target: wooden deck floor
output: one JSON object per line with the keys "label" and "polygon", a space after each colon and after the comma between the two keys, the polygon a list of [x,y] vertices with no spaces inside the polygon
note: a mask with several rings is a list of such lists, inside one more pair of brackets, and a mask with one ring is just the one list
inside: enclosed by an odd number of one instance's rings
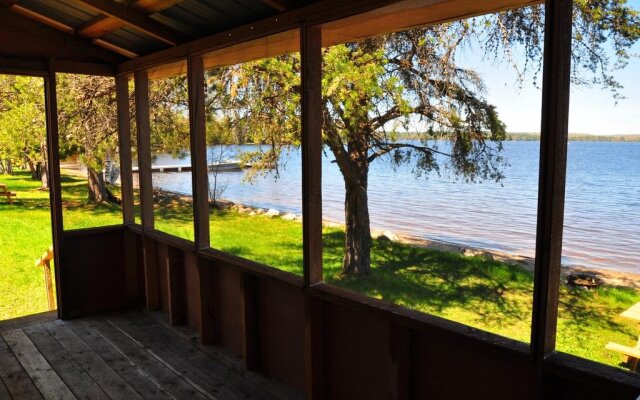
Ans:
{"label": "wooden deck floor", "polygon": [[134,311],[68,321],[50,321],[0,332],[0,400],[9,399],[185,399],[193,400],[218,399],[260,399],[297,398],[299,394],[289,388],[253,374],[242,374],[222,358],[200,348],[187,339],[183,333],[160,322],[150,315]]}

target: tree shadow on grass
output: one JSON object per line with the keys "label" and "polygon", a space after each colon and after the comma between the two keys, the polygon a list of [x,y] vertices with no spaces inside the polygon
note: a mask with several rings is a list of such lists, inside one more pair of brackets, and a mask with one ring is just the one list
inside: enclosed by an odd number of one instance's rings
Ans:
{"label": "tree shadow on grass", "polygon": [[[533,295],[533,274],[519,267],[482,257],[468,257],[458,254],[431,250],[384,240],[374,240],[372,251],[372,271],[370,275],[345,277],[341,274],[344,240],[343,232],[339,230],[323,234],[324,262],[327,282],[367,295],[376,297],[417,310],[437,315],[463,315],[463,322],[494,331],[520,324],[526,325],[531,318]],[[565,288],[562,292],[561,304],[567,311],[573,325],[587,329],[601,328],[609,331],[628,332],[628,327],[616,321],[615,317],[621,310],[609,307],[602,301],[594,305],[594,293],[582,293],[585,291],[570,291]]]}

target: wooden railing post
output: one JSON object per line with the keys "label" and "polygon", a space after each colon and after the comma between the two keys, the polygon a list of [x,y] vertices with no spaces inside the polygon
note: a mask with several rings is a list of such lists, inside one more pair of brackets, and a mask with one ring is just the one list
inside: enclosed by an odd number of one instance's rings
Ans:
{"label": "wooden railing post", "polygon": [[53,250],[54,256],[57,291],[58,316],[63,320],[67,317],[63,298],[64,290],[64,281],[62,277],[64,266],[61,261],[63,248],[63,220],[61,186],[60,171],[58,117],[56,75],[50,61],[49,66],[49,72],[45,79],[45,104],[47,135],[47,162],[51,217]]}
{"label": "wooden railing post", "polygon": [[131,126],[129,106],[129,80],[127,76],[116,76],[116,96],[118,120],[118,135],[120,162],[120,173],[123,219],[125,225],[131,224],[135,223],[134,214],[133,187],[132,178]]}
{"label": "wooden railing post", "polygon": [[323,326],[324,320],[324,306],[322,300],[311,297],[308,288],[323,281],[322,252],[322,198],[321,194],[322,164],[322,63],[321,41],[322,33],[320,28],[303,25],[301,29],[302,137],[302,179],[303,191],[302,195],[303,217],[303,246],[305,302],[305,374],[306,398],[311,399],[320,399],[325,396],[324,387]]}
{"label": "wooden railing post", "polygon": [[562,246],[567,152],[570,81],[572,29],[572,0],[547,0],[545,14],[545,41],[543,75],[539,183],[533,309],[531,337],[531,355],[535,364],[534,391],[537,397],[542,397],[542,365],[545,357],[554,351],[557,323]]}

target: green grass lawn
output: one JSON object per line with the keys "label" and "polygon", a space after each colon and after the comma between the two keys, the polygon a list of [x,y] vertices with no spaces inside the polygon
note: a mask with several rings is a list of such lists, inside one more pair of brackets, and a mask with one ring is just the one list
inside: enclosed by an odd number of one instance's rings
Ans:
{"label": "green grass lawn", "polygon": [[[529,341],[532,300],[533,275],[525,270],[483,257],[470,257],[420,248],[382,240],[375,240],[372,255],[373,273],[365,277],[343,277],[340,273],[344,243],[342,230],[334,228],[324,228],[324,263],[326,280],[330,283],[374,297],[453,320],[522,341]],[[0,198],[0,247],[4,255],[0,260],[0,320],[46,310],[46,303],[42,272],[34,266],[34,260],[49,246],[51,239],[47,193],[38,190],[38,182],[29,180],[25,173],[12,176],[0,176],[0,180],[18,193],[17,204],[9,206]],[[627,345],[634,345],[639,331],[639,325],[620,318],[618,314],[640,300],[640,293],[635,289],[606,287],[590,291],[561,287],[557,341],[559,350],[607,364],[618,365],[622,357],[603,348],[610,340]],[[297,274],[302,274],[302,226],[298,222],[260,216],[252,217],[232,211],[211,211],[211,244],[215,248]],[[118,224],[122,221],[119,206],[86,203],[86,180],[64,175],[63,190],[65,228],[70,229]],[[160,198],[155,205],[156,229],[187,239],[193,239],[193,220],[191,204],[176,198]]]}

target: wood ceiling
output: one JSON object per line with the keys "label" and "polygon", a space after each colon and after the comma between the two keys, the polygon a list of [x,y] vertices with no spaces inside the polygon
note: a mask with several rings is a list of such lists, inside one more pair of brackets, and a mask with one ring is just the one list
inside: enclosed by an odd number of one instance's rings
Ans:
{"label": "wood ceiling", "polygon": [[2,57],[30,58],[34,59],[63,58],[69,60],[115,64],[165,49],[237,26],[262,19],[306,5],[313,0],[0,0],[0,53]]}

